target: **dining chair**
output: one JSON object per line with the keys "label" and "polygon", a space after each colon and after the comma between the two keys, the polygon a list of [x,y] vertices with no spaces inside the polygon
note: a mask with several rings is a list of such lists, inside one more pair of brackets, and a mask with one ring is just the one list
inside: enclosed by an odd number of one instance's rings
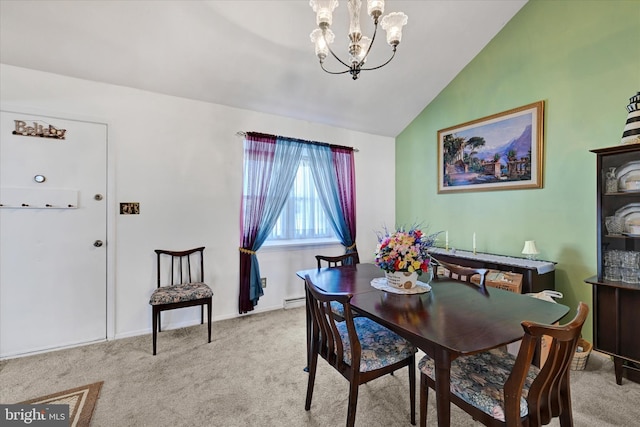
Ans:
{"label": "dining chair", "polygon": [[[337,256],[316,255],[317,265],[317,269],[323,268],[323,263],[326,263],[326,267],[333,268],[345,265],[359,264],[359,260],[357,252],[353,252]],[[339,321],[345,321],[344,317],[343,306],[337,302],[333,302],[331,304],[333,316]],[[352,315],[358,316],[357,312]]]}
{"label": "dining chair", "polygon": [[324,263],[326,263],[326,267],[330,268],[345,265],[351,265],[359,263],[359,257],[357,252],[352,252],[337,256],[314,255],[317,261],[317,268],[322,268]]}
{"label": "dining chair", "polygon": [[[204,324],[204,306],[207,305],[208,325],[208,342],[211,343],[212,289],[204,283],[204,267],[203,254],[205,246],[183,251],[176,251],[156,249],[157,289],[152,293],[149,303],[152,307],[153,345],[153,355],[156,355],[157,333],[161,331],[161,312],[186,307],[201,306],[201,324]],[[169,284],[160,284],[167,281]]]}
{"label": "dining chair", "polygon": [[[442,261],[431,256],[431,259],[444,268],[449,271],[449,278],[478,286],[483,293],[487,293],[486,285],[485,283],[487,275],[489,271],[488,269],[463,266]],[[475,284],[471,279],[475,274],[479,275],[479,283]],[[434,271],[434,278],[439,278],[437,275],[437,265]]]}
{"label": "dining chair", "polygon": [[[344,293],[334,294],[325,292],[314,285],[307,274],[305,281],[307,303],[311,314],[312,323],[311,327],[312,333],[309,352],[309,375],[305,406],[305,410],[310,411],[315,380],[318,356],[324,359],[350,382],[348,408],[346,427],[354,426],[355,421],[359,386],[372,380],[393,372],[406,366],[409,372],[410,412],[410,422],[415,426],[415,359],[416,347],[392,331],[364,316],[353,318],[349,302],[353,295]],[[330,302],[338,302],[344,306],[345,320],[339,323],[331,313]]]}
{"label": "dining chair", "polygon": [[[517,357],[500,348],[468,356],[461,356],[451,362],[450,401],[486,426],[539,426],[549,424],[552,418],[559,417],[561,427],[573,426],[570,386],[570,365],[577,346],[581,331],[589,310],[587,305],[580,301],[575,318],[565,325],[556,326],[523,321],[522,326],[525,333]],[[428,355],[419,361],[420,379],[420,426],[426,427],[428,387],[435,388],[434,361]],[[548,359],[541,369],[531,364],[536,346],[544,335],[551,336],[551,341]]]}

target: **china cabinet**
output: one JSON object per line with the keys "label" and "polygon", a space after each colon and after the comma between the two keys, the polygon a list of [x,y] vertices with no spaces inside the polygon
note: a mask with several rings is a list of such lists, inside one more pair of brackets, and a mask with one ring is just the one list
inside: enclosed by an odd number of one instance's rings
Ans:
{"label": "china cabinet", "polygon": [[593,321],[594,349],[614,357],[616,383],[621,385],[623,376],[633,381],[640,382],[640,297],[640,144],[629,144],[591,150],[597,157],[597,275],[584,281],[592,285],[593,301]]}

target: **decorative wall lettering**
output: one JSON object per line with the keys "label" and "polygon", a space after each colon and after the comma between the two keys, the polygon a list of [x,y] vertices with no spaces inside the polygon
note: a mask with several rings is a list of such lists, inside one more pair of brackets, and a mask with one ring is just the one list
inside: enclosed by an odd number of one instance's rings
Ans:
{"label": "decorative wall lettering", "polygon": [[37,121],[32,122],[33,126],[29,126],[26,121],[18,120],[14,120],[15,124],[15,130],[11,133],[15,135],[41,137],[65,140],[66,129],[59,129],[47,123],[42,124]]}

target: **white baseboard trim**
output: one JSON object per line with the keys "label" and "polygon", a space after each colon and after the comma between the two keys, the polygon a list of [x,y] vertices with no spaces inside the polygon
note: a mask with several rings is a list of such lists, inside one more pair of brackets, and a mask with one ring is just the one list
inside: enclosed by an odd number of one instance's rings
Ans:
{"label": "white baseboard trim", "polygon": [[305,305],[305,297],[303,296],[304,297],[300,297],[288,298],[284,299],[283,306],[284,309],[288,309],[300,307]]}

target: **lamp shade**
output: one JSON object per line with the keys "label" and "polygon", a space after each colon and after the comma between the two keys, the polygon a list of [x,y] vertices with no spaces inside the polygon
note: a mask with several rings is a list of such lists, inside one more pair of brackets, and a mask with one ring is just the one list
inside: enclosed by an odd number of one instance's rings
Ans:
{"label": "lamp shade", "polygon": [[328,44],[334,43],[334,33],[329,29],[324,31],[320,29],[315,29],[310,35],[311,42],[315,44],[315,52],[317,56],[321,62],[325,59],[329,52]]}
{"label": "lamp shade", "polygon": [[335,8],[338,7],[338,0],[310,0],[309,4],[316,13],[316,22],[319,27],[330,27],[332,23],[332,14]]}
{"label": "lamp shade", "polygon": [[539,252],[536,247],[535,242],[536,241],[530,240],[529,241],[525,241],[524,248],[523,246],[522,254],[524,254],[530,256],[534,255],[539,254]]}
{"label": "lamp shade", "polygon": [[400,12],[394,12],[385,16],[382,20],[381,25],[383,29],[387,32],[387,43],[392,46],[396,46],[400,43],[402,36],[402,27],[408,23],[408,17],[404,13]]}

